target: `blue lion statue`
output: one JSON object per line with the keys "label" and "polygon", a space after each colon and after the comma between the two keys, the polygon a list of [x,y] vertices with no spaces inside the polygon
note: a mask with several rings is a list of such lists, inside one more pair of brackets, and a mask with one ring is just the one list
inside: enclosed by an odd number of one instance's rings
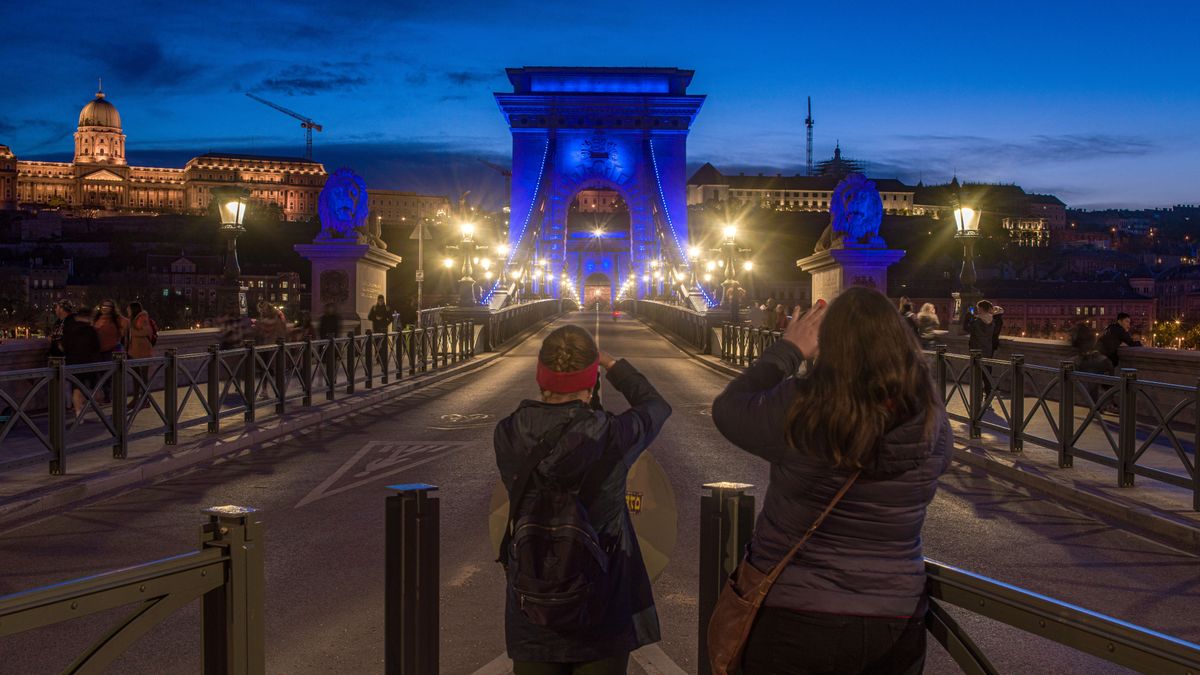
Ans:
{"label": "blue lion statue", "polygon": [[885,243],[879,235],[879,229],[883,214],[882,201],[875,184],[860,173],[851,173],[838,183],[832,196],[830,204],[831,222],[817,242],[815,253],[834,248],[885,248]]}

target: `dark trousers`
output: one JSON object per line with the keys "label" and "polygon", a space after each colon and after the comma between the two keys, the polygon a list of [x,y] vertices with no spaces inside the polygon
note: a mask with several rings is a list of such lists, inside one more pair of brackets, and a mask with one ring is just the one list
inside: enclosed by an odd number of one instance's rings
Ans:
{"label": "dark trousers", "polygon": [[555,663],[515,661],[513,665],[513,675],[626,675],[628,666],[628,653],[595,661],[576,663]]}
{"label": "dark trousers", "polygon": [[843,673],[882,674],[918,674],[922,672],[925,658],[926,641],[924,621],[919,617],[909,618],[866,617],[800,612],[768,607],[762,609],[751,632],[744,658],[743,671],[746,675],[807,675]]}

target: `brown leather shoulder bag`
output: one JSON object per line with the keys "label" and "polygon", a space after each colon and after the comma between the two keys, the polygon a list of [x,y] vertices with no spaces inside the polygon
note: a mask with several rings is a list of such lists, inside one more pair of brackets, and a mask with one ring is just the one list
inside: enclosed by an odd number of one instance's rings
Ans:
{"label": "brown leather shoulder bag", "polygon": [[733,675],[740,671],[743,653],[755,619],[772,586],[801,549],[851,487],[860,474],[856,471],[849,476],[830,502],[801,538],[779,562],[767,573],[763,573],[749,563],[748,558],[744,557],[720,594],[707,628],[707,647],[713,675]]}

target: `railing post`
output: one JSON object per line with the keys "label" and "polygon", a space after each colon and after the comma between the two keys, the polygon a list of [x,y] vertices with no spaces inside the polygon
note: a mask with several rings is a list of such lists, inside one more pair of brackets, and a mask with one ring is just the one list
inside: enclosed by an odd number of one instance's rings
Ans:
{"label": "railing post", "polygon": [[374,384],[374,365],[373,360],[375,356],[374,343],[374,333],[368,330],[364,344],[364,351],[363,358],[365,378],[365,389],[372,389]]}
{"label": "railing post", "polygon": [[204,594],[201,603],[201,671],[207,675],[227,674],[262,675],[265,671],[264,624],[264,561],[262,525],[254,520],[255,509],[237,506],[221,506],[202,510],[210,519],[201,529],[201,548],[222,548],[228,561],[224,584]]}
{"label": "railing post", "polygon": [[304,337],[302,356],[301,354],[301,384],[303,392],[302,405],[307,407],[312,405],[313,381],[314,377],[313,358],[313,343],[311,335]]}
{"label": "railing post", "polygon": [[380,341],[377,359],[381,367],[381,384],[385,385],[389,383],[390,358],[389,357],[390,352],[389,345],[392,333],[389,331],[385,331]]}
{"label": "railing post", "polygon": [[474,325],[474,319],[467,320],[468,339],[467,354],[468,358],[476,356]]}
{"label": "railing post", "polygon": [[432,675],[438,673],[439,657],[439,500],[431,495],[438,488],[425,483],[387,486],[398,493],[387,498],[385,505],[385,674],[390,675]]}
{"label": "railing post", "polygon": [[277,338],[276,343],[276,350],[273,370],[274,380],[277,397],[275,409],[276,413],[280,415],[284,414],[286,406],[287,382],[287,376],[288,370],[286,341],[282,338]]}
{"label": "railing post", "polygon": [[418,354],[419,368],[420,372],[424,372],[428,369],[427,358],[427,337],[429,329],[423,328],[419,328],[414,332],[414,336],[417,340],[418,344]]}
{"label": "railing post", "polygon": [[938,344],[936,347],[936,377],[941,398],[944,402],[947,400],[948,368],[946,356],[948,348],[945,344]]}
{"label": "railing post", "polygon": [[1074,411],[1074,364],[1070,361],[1061,361],[1060,366],[1059,431],[1059,453],[1058,464],[1060,468],[1068,468],[1073,466],[1073,444],[1075,420]]}
{"label": "railing post", "polygon": [[1024,356],[1020,354],[1014,354],[1011,360],[1011,375],[1010,430],[1009,446],[1010,452],[1018,453],[1023,451],[1023,438],[1025,414],[1024,395]]}
{"label": "railing post", "polygon": [[969,438],[981,438],[981,428],[979,423],[983,415],[983,405],[984,399],[982,366],[980,362],[982,357],[981,350],[969,350],[970,358],[970,387],[969,396],[970,408],[967,412],[969,421]]}
{"label": "railing post", "polygon": [[48,438],[52,457],[49,463],[49,471],[51,475],[64,475],[66,471],[65,450],[66,402],[66,390],[64,364],[64,359],[60,357],[51,357],[48,362],[51,372],[48,384]]}
{"label": "railing post", "polygon": [[112,447],[112,455],[114,459],[123,459],[127,457],[128,445],[128,431],[129,415],[125,406],[126,390],[125,381],[127,374],[127,365],[126,354],[122,352],[112,354],[111,375],[110,385],[112,394],[110,404],[114,436],[114,443]]}
{"label": "railing post", "polygon": [[740,563],[750,539],[754,523],[754,497],[745,493],[753,485],[740,483],[718,482],[703,485],[711,493],[701,497],[698,611],[698,631],[697,671],[701,675],[710,675],[711,671],[706,642],[708,625],[718,597],[729,577]]}
{"label": "railing post", "polygon": [[219,433],[220,425],[221,391],[220,381],[221,373],[221,352],[218,345],[212,345],[208,347],[207,379],[206,386],[209,411],[207,429],[208,433],[213,434]]}
{"label": "railing post", "polygon": [[[179,415],[178,392],[178,356],[176,348],[167,348],[164,355],[164,377],[163,406],[165,431],[164,432],[164,444],[173,445],[177,443],[177,436]],[[149,392],[149,382],[143,383],[145,391]]]}
{"label": "railing post", "polygon": [[409,376],[416,374],[416,331],[419,329],[413,328],[406,331],[408,335],[406,352],[409,366]]}
{"label": "railing post", "polygon": [[347,376],[346,394],[353,394],[355,391],[355,376],[357,363],[357,343],[353,332],[347,332],[347,338],[346,359],[345,368]]}
{"label": "railing post", "polygon": [[256,414],[257,356],[254,342],[246,339],[243,343],[244,354],[243,367],[243,396],[245,407],[244,420],[247,424],[255,421]]}
{"label": "railing post", "polygon": [[[1193,392],[1194,396],[1193,403],[1193,449],[1200,449],[1200,377],[1198,379]],[[1200,511],[1200,461],[1197,461],[1197,456],[1193,454],[1192,479],[1193,505],[1193,510]]]}
{"label": "railing post", "polygon": [[335,400],[336,394],[337,364],[337,348],[336,339],[331,337],[326,340],[327,346],[324,357],[324,363],[326,386],[326,391],[325,396],[327,401]]}
{"label": "railing post", "polygon": [[1135,480],[1134,466],[1137,446],[1137,369],[1121,368],[1121,384],[1118,439],[1119,456],[1118,461],[1118,487],[1133,487]]}

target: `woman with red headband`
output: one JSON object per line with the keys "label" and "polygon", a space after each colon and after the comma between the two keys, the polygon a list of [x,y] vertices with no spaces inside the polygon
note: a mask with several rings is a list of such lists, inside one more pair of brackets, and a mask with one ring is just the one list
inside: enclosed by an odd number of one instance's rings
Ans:
{"label": "woman with red headband", "polygon": [[[628,362],[599,351],[588,331],[570,324],[554,331],[542,343],[536,368],[541,400],[526,400],[496,427],[494,442],[498,468],[513,505],[500,555],[508,576],[505,619],[507,649],[517,675],[595,674],[626,673],[629,652],[661,639],[649,580],[626,505],[626,481],[629,469],[662,428],[672,409],[650,383]],[[594,397],[602,367],[611,385],[626,398],[631,407],[620,415],[603,411]]]}

